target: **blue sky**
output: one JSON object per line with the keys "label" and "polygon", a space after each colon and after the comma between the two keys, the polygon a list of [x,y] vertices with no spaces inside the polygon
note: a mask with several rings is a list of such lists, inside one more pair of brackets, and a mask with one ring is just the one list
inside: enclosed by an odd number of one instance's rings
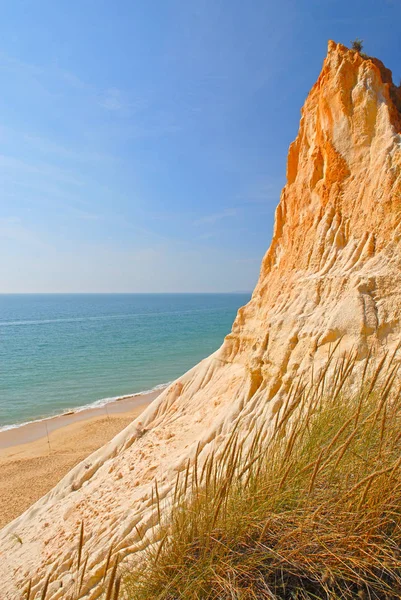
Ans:
{"label": "blue sky", "polygon": [[357,35],[365,40],[365,51],[383,60],[399,83],[401,75],[401,0],[293,0],[244,2],[239,0],[107,0],[3,0],[0,9],[0,292],[120,292],[227,291],[252,289],[256,281],[261,259],[271,240],[274,213],[285,178],[287,146],[296,136],[301,105],[318,75],[330,38],[346,44]]}

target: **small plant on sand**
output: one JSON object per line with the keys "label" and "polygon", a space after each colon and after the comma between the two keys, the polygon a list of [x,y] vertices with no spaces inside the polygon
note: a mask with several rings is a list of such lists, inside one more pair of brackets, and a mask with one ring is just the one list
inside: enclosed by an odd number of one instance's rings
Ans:
{"label": "small plant on sand", "polygon": [[13,533],[11,534],[14,539],[20,544],[22,545],[23,543],[22,539],[17,533]]}

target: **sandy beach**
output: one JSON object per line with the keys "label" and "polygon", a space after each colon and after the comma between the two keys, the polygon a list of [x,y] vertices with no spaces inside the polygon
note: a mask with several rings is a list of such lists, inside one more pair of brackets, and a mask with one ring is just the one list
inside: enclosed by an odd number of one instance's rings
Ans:
{"label": "sandy beach", "polygon": [[161,389],[145,394],[140,394],[117,400],[102,407],[96,407],[47,419],[12,429],[0,432],[0,528],[21,514],[31,505],[46,493],[73,467],[112,438],[138,416],[150,402],[160,394]]}

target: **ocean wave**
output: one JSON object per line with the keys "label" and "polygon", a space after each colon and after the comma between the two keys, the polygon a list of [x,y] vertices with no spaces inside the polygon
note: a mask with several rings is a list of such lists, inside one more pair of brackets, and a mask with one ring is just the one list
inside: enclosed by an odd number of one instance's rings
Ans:
{"label": "ocean wave", "polygon": [[136,313],[116,315],[104,315],[98,316],[76,317],[52,319],[32,320],[0,321],[0,327],[22,326],[39,325],[43,325],[59,323],[96,321],[133,318],[143,317],[152,318],[161,316],[191,314],[197,313],[219,311],[226,310],[226,307],[217,307],[213,308],[195,309],[177,311],[172,311],[148,313]]}
{"label": "ocean wave", "polygon": [[32,424],[44,422],[60,417],[78,413],[87,410],[105,407],[106,406],[111,403],[117,402],[125,399],[143,396],[150,394],[156,391],[160,391],[169,386],[173,382],[166,382],[168,383],[159,384],[150,389],[125,395],[105,398],[100,399],[93,402],[78,407],[66,409],[63,412],[20,423],[0,426],[0,433],[6,431],[12,430]]}

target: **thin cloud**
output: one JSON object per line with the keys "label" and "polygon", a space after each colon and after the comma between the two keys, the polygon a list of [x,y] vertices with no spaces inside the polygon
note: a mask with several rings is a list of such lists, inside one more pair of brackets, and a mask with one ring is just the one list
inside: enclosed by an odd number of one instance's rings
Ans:
{"label": "thin cloud", "polygon": [[145,98],[128,96],[126,92],[118,88],[114,87],[113,88],[109,88],[100,94],[100,98],[99,105],[103,108],[109,111],[115,111],[117,112],[124,111],[128,116],[145,110],[149,107],[148,102]]}
{"label": "thin cloud", "polygon": [[237,209],[231,208],[220,212],[207,215],[195,221],[193,225],[200,225],[211,224],[213,225],[223,219],[228,218],[236,217],[238,213]]}
{"label": "thin cloud", "polygon": [[71,87],[90,91],[94,89],[74,73],[65,70],[54,64],[44,66],[24,61],[3,52],[0,52],[0,70],[4,70],[9,72],[16,73],[26,76],[30,76],[39,82],[40,79],[51,77],[62,81]]}
{"label": "thin cloud", "polygon": [[119,111],[126,108],[126,104],[123,99],[123,96],[121,90],[114,88],[110,88],[104,93],[103,97],[99,103],[102,107],[110,111]]}
{"label": "thin cloud", "polygon": [[44,137],[35,135],[25,134],[21,134],[20,136],[22,140],[41,152],[54,156],[57,155],[62,158],[80,162],[93,162],[118,160],[116,157],[110,154],[103,154],[95,151],[87,152],[70,147],[64,146]]}
{"label": "thin cloud", "polygon": [[238,198],[250,203],[265,203],[271,201],[278,203],[284,182],[280,181],[276,181],[272,182],[270,179],[266,180],[262,180],[256,181],[247,188]]}
{"label": "thin cloud", "polygon": [[83,186],[84,184],[83,180],[67,170],[47,163],[30,163],[15,157],[2,154],[0,154],[0,168],[8,172],[11,170],[32,175],[44,176],[49,177],[58,181],[77,186]]}
{"label": "thin cloud", "polygon": [[70,206],[69,208],[71,212],[75,216],[79,219],[86,221],[103,221],[105,217],[101,214],[82,210],[81,209]]}
{"label": "thin cloud", "polygon": [[250,258],[243,258],[235,259],[234,262],[238,264],[247,264],[260,263],[261,259],[260,257],[252,257]]}
{"label": "thin cloud", "polygon": [[26,245],[36,247],[46,247],[48,246],[38,234],[24,225],[21,219],[17,217],[6,217],[4,218],[0,218],[0,239],[4,240],[7,239],[22,245]]}
{"label": "thin cloud", "polygon": [[0,70],[21,71],[28,72],[33,75],[41,75],[45,72],[43,68],[33,64],[26,62],[20,60],[1,51],[0,56]]}
{"label": "thin cloud", "polygon": [[196,240],[207,240],[212,239],[216,237],[216,234],[211,232],[210,232],[208,233],[207,233],[197,236]]}

